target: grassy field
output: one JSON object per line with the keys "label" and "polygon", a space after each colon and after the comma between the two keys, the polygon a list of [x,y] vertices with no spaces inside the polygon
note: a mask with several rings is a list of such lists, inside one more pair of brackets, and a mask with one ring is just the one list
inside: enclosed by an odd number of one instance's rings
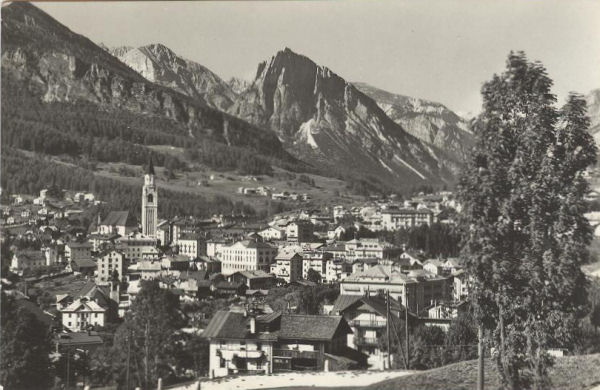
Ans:
{"label": "grassy field", "polygon": [[[453,390],[472,389],[476,388],[477,372],[476,360],[454,364],[420,373],[381,382],[367,387],[370,390]],[[551,371],[552,390],[579,390],[590,389],[600,385],[600,354],[593,355],[573,356],[557,359],[555,367]],[[487,361],[485,369],[485,384],[487,389],[494,389],[499,387],[499,375],[491,361]]]}
{"label": "grassy field", "polygon": [[[471,390],[476,388],[477,372],[477,361],[468,361],[442,367],[376,383],[366,387],[332,387],[298,386],[277,388],[272,390],[354,390],[358,389],[365,390]],[[590,390],[600,385],[600,354],[593,355],[571,356],[558,359],[555,366],[551,371],[552,390]],[[492,362],[486,360],[485,375],[485,389],[496,389],[499,385],[499,376]]]}
{"label": "grassy field", "polygon": [[[286,191],[290,193],[308,194],[312,200],[305,202],[288,200],[283,202],[293,208],[310,208],[314,206],[341,204],[355,204],[364,201],[363,197],[349,194],[346,188],[346,183],[341,180],[317,175],[294,173],[275,167],[273,176],[261,175],[254,176],[257,180],[253,180],[248,176],[241,175],[231,171],[223,172],[194,164],[190,171],[176,173],[176,179],[167,180],[165,168],[155,167],[158,179],[156,183],[160,187],[171,190],[198,194],[211,198],[219,195],[227,197],[235,201],[242,201],[251,205],[258,210],[265,209],[267,205],[267,198],[263,196],[248,196],[238,193],[238,187],[247,187],[254,188],[264,186],[273,188],[273,192],[281,192]],[[142,167],[120,163],[99,163],[95,173],[102,176],[129,182],[136,180],[141,182]],[[121,166],[140,174],[135,177],[122,176],[117,172]],[[305,175],[315,182],[313,186],[299,180],[300,175]],[[180,155],[180,151],[173,147],[169,147],[171,154]],[[150,147],[165,153],[164,146],[160,147]]]}

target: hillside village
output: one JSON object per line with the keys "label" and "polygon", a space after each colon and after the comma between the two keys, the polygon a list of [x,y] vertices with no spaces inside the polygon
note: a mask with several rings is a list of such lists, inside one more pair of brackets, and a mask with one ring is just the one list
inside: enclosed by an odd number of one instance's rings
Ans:
{"label": "hillside village", "polygon": [[[454,317],[467,308],[467,279],[457,258],[446,257],[428,258],[424,251],[386,241],[375,234],[454,224],[452,216],[458,207],[450,192],[416,196],[406,201],[375,200],[353,207],[338,206],[322,210],[302,210],[276,215],[264,222],[223,216],[200,220],[184,216],[170,220],[161,219],[153,165],[150,161],[142,192],[141,224],[137,221],[132,210],[110,210],[103,216],[97,211],[103,200],[90,193],[45,189],[36,197],[14,194],[9,197],[10,204],[2,205],[2,248],[9,244],[10,261],[3,279],[3,289],[53,325],[55,342],[59,351],[74,345],[83,350],[98,348],[109,324],[118,324],[125,316],[146,281],[156,281],[186,303],[217,302],[219,306],[212,316],[196,324],[195,330],[210,341],[210,363],[206,373],[211,377],[225,376],[250,371],[267,373],[311,367],[320,370],[359,368],[383,369],[386,355],[379,344],[389,317],[402,318],[405,309],[415,323],[447,329]],[[273,291],[310,289],[320,285],[332,290],[331,299],[319,302],[311,314],[295,314],[301,311],[291,302],[285,307],[272,307],[269,303]]]}
{"label": "hillside village", "polygon": [[541,3],[477,9],[457,1],[446,4],[379,2],[272,2],[268,15],[255,11],[253,2],[171,2],[110,7],[97,18],[92,3],[81,7],[24,1],[2,4],[0,216],[0,389],[91,390],[314,388],[436,389],[485,387],[512,390],[559,388],[597,390],[600,335],[600,172],[596,142],[600,141],[600,88],[583,95],[569,91],[597,88],[589,43],[563,37],[588,36],[596,24],[591,3],[578,7]]}

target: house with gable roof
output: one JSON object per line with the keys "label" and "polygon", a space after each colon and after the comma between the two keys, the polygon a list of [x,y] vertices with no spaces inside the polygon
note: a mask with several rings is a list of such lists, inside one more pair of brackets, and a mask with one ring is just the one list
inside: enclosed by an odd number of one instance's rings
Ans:
{"label": "house with gable roof", "polygon": [[259,374],[268,374],[281,371],[314,369],[312,370],[332,370],[365,367],[367,357],[346,346],[347,335],[352,332],[344,318],[340,316],[314,315],[296,315],[277,312],[266,314],[260,314],[246,311],[242,313],[230,311],[218,311],[212,318],[202,335],[209,340],[209,377],[216,377],[248,373]]}

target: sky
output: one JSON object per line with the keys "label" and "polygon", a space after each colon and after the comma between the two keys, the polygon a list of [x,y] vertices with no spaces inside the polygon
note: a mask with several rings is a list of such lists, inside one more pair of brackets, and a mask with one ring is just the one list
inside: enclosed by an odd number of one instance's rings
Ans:
{"label": "sky", "polygon": [[162,43],[181,56],[204,65],[226,80],[233,76],[252,80],[259,62],[268,60],[279,51],[287,47],[330,69],[348,81],[362,81],[391,92],[437,101],[462,114],[478,113],[481,106],[480,92],[482,84],[504,68],[507,55],[512,50],[524,50],[531,60],[542,61],[555,83],[554,92],[562,103],[570,90],[585,94],[600,86],[600,1],[593,0],[315,0],[311,1],[265,1],[107,2],[44,2],[37,5],[72,30],[107,46],[141,46],[152,43]]}

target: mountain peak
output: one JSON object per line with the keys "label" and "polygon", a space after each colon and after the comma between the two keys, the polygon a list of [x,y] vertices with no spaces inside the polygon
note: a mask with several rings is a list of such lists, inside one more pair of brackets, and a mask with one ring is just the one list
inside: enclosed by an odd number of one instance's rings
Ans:
{"label": "mountain peak", "polygon": [[422,144],[389,118],[373,100],[328,68],[317,64],[306,56],[296,53],[287,47],[277,52],[269,61],[259,63],[253,84],[241,94],[229,111],[235,115],[263,127],[272,128],[288,149],[299,158],[356,174],[374,175],[398,183],[408,180],[413,183],[431,180],[438,181],[449,176]]}
{"label": "mountain peak", "polygon": [[152,43],[147,45],[136,48],[125,47],[112,49],[111,52],[123,62],[139,73],[148,80],[176,90],[208,105],[221,110],[225,110],[232,104],[236,94],[228,84],[211,71],[199,63],[181,57],[162,43]]}

